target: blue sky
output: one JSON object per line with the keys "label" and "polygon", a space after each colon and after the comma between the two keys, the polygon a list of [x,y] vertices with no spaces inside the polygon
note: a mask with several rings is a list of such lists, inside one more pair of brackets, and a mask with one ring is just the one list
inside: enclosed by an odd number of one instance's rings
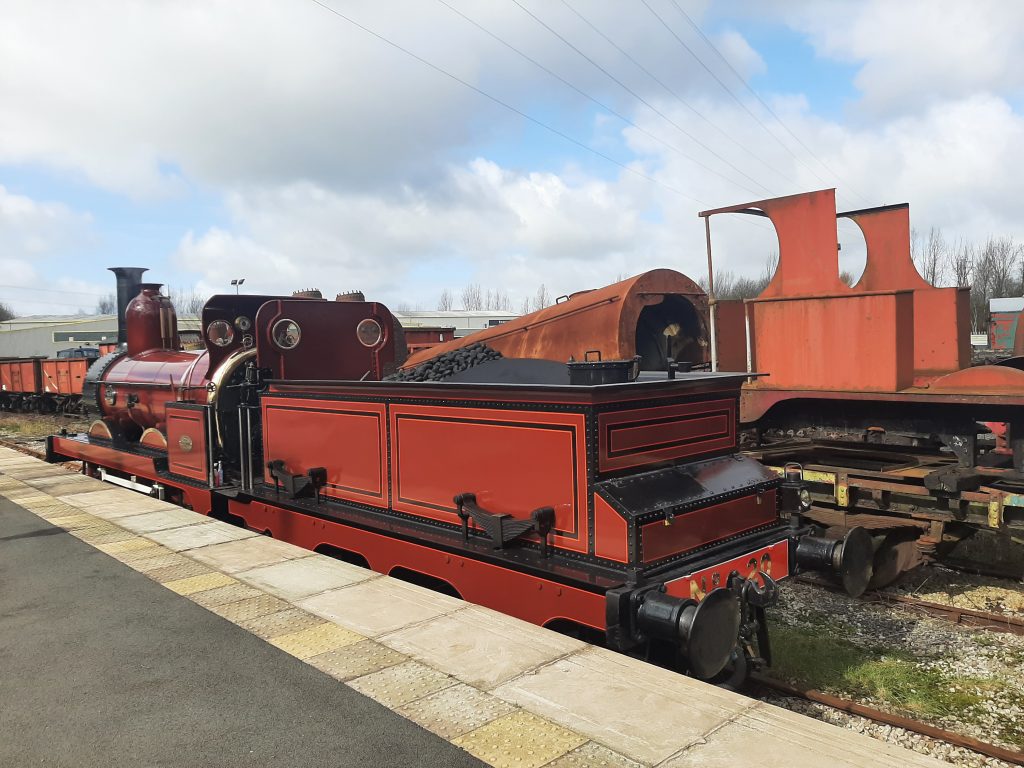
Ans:
{"label": "blue sky", "polygon": [[[334,0],[334,8],[591,149],[581,147],[496,105],[309,3],[235,2],[126,3],[104,0],[89,10],[52,1],[13,3],[0,54],[0,189],[0,298],[23,313],[90,311],[111,286],[105,266],[147,265],[154,280],[211,294],[241,275],[254,290],[288,290],[317,283],[326,293],[356,287],[391,304],[432,308],[440,292],[474,282],[504,292],[517,307],[543,283],[556,296],[644,269],[667,265],[700,277],[702,244],[697,209],[827,186],[839,186],[840,208],[910,200],[918,228],[942,226],[953,235],[1018,234],[1012,198],[1020,149],[1021,12],[1007,4],[987,3],[985,13],[964,14],[954,2],[941,14],[928,2],[679,2],[786,126],[781,126],[688,25],[670,0],[648,3],[734,92],[725,92],[639,2],[575,0],[568,4],[521,0],[523,6],[629,88],[623,89],[514,3],[447,2],[633,123],[632,127],[560,83],[437,3],[408,1],[384,8],[367,0]],[[757,273],[774,239],[757,228],[725,223],[720,236],[723,263],[737,273]],[[572,6],[687,101],[666,93],[570,12]],[[856,233],[840,230],[848,258],[856,259]]]}

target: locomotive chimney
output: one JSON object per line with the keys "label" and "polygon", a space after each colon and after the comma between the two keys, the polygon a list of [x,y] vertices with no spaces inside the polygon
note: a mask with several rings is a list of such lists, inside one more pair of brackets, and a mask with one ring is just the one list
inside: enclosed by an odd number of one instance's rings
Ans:
{"label": "locomotive chimney", "polygon": [[130,302],[125,313],[127,336],[126,345],[128,354],[133,357],[144,352],[160,349],[167,350],[177,350],[180,346],[177,328],[177,319],[173,305],[169,298],[160,293],[161,283],[140,283],[139,292]]}
{"label": "locomotive chimney", "polygon": [[127,341],[127,333],[125,321],[125,313],[128,305],[140,290],[142,275],[149,268],[125,267],[107,268],[115,274],[117,281],[117,297],[116,301],[117,311],[118,343],[124,345]]}

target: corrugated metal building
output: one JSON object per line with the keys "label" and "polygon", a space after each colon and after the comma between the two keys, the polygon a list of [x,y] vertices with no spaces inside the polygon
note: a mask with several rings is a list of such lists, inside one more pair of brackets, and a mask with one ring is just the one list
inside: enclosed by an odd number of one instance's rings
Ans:
{"label": "corrugated metal building", "polygon": [[[23,357],[38,356],[53,357],[59,350],[83,346],[95,347],[103,343],[117,343],[117,320],[114,314],[104,315],[50,315],[28,316],[0,322],[0,357]],[[198,317],[186,316],[178,319],[179,331],[198,333],[200,324]]]}

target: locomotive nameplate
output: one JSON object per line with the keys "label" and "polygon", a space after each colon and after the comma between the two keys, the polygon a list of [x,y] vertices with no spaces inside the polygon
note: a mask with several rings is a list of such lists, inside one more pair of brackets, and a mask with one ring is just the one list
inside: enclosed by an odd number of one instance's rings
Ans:
{"label": "locomotive nameplate", "polygon": [[186,435],[182,435],[178,441],[178,444],[182,451],[186,452],[190,452],[193,447],[193,442],[190,436]]}

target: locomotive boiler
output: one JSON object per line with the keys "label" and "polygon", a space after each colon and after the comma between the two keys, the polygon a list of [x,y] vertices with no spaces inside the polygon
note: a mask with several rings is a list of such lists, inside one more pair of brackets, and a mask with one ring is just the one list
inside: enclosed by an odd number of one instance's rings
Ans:
{"label": "locomotive boiler", "polygon": [[[438,352],[424,365],[398,370],[405,357],[404,341],[390,312],[380,303],[310,297],[214,296],[202,311],[205,349],[193,354],[174,349],[173,309],[152,284],[143,284],[124,310],[126,346],[96,364],[89,377],[103,415],[85,435],[54,435],[47,441],[48,460],[80,459],[84,471],[306,547],[443,590],[544,626],[594,634],[617,650],[665,658],[697,677],[736,685],[751,666],[771,662],[765,609],[777,598],[778,582],[803,567],[835,571],[853,592],[863,590],[871,573],[871,541],[859,528],[842,538],[813,537],[803,521],[807,495],[796,469],[781,475],[738,453],[740,374],[638,371],[640,354],[626,360],[542,361],[514,358],[478,341]],[[572,341],[582,348],[629,349],[654,328],[658,344],[686,329],[688,307],[665,301],[657,290],[682,276],[648,274],[594,295],[618,314],[617,329],[603,339],[588,338],[579,325]],[[575,298],[563,303],[563,311],[589,306]],[[644,307],[661,305],[657,318],[644,317]],[[621,321],[637,298],[633,323]]]}

